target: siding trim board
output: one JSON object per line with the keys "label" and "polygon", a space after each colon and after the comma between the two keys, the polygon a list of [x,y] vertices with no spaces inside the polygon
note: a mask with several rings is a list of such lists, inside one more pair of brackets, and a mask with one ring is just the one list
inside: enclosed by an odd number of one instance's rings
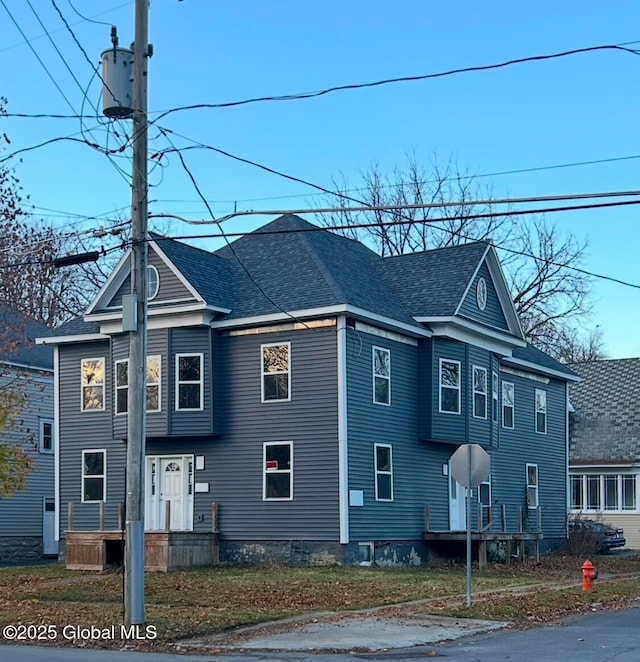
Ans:
{"label": "siding trim board", "polygon": [[54,432],[56,441],[55,445],[54,460],[54,496],[56,504],[55,513],[55,541],[60,541],[60,506],[61,502],[60,495],[60,458],[61,454],[60,431],[60,361],[59,348],[57,345],[53,347],[54,353]]}
{"label": "siding trim board", "polygon": [[338,325],[337,332],[337,370],[338,400],[337,422],[338,426],[338,455],[339,501],[339,540],[341,544],[350,543],[349,503],[348,454],[348,410],[347,387],[347,366],[346,343],[347,326],[345,316],[339,316],[337,321]]}

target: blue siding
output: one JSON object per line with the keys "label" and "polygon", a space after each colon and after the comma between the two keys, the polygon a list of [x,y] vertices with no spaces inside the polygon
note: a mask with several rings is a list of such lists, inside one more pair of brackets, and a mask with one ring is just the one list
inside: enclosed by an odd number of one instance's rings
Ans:
{"label": "blue siding", "polygon": [[[566,518],[566,448],[565,425],[566,400],[564,383],[554,380],[546,384],[513,374],[501,373],[500,379],[515,383],[515,429],[500,428],[500,448],[492,450],[492,499],[494,504],[506,503],[510,529],[517,527],[517,510],[525,504],[526,464],[537,464],[539,479],[539,502],[542,509],[543,531],[545,538],[562,538],[565,532]],[[547,392],[547,434],[535,433],[535,417],[534,394],[536,387]]]}
{"label": "blue siding", "polygon": [[[99,507],[97,503],[82,503],[82,449],[107,449],[106,475],[106,493],[105,516],[107,528],[117,528],[119,504],[125,501],[124,474],[126,459],[126,443],[114,438],[112,428],[113,386],[111,375],[111,354],[108,342],[93,342],[80,345],[63,345],[59,346],[60,434],[60,523],[61,535],[68,528],[67,517],[67,504],[73,502],[75,511],[74,530],[94,530],[98,528],[98,517]],[[105,357],[106,364],[105,385],[105,407],[103,411],[81,411],[81,359]]]}
{"label": "blue siding", "polygon": [[[54,416],[53,403],[53,377],[49,373],[29,371],[20,369],[17,373],[24,389],[25,407],[16,417],[15,423],[2,428],[1,444],[18,444],[34,462],[33,468],[27,476],[25,489],[15,492],[11,498],[0,498],[0,537],[27,536],[41,537],[43,532],[43,498],[54,498],[54,453],[40,453],[39,436],[41,420],[53,421]],[[4,366],[0,378],[0,389],[17,378],[10,366]],[[54,448],[58,442],[54,439]]]}
{"label": "blue siding", "polygon": [[[480,267],[476,276],[460,308],[459,314],[463,316],[501,330],[508,330],[508,326],[500,303],[497,294],[496,289],[485,260]],[[479,309],[477,303],[477,283],[480,278],[484,278],[487,285],[487,302],[484,310]]]}
{"label": "blue siding", "polygon": [[[420,539],[422,534],[424,506],[426,502],[427,470],[428,461],[425,445],[417,439],[417,413],[418,347],[357,331],[349,330],[347,349],[349,489],[364,491],[364,507],[351,506],[349,510],[351,541],[360,541],[385,539],[408,540]],[[391,353],[391,406],[373,403],[372,370],[372,346],[387,348]],[[375,501],[375,474],[374,443],[388,444],[392,446],[393,470],[393,502]]]}
{"label": "blue siding", "polygon": [[[168,373],[169,377],[169,402],[168,406],[170,413],[169,434],[174,435],[184,436],[191,435],[211,435],[213,430],[212,417],[212,382],[211,371],[216,369],[211,360],[211,329],[203,328],[176,328],[170,330],[170,356]],[[203,354],[203,361],[204,399],[202,411],[177,411],[175,406],[176,378],[176,354],[199,354]]]}
{"label": "blue siding", "polygon": [[[148,331],[147,350],[147,356],[161,356],[160,407],[160,412],[147,412],[146,421],[147,433],[148,437],[166,436],[168,432],[168,421],[171,402],[169,398],[169,381],[170,367],[167,355],[168,341],[168,332],[165,328]],[[111,375],[112,384],[115,379],[115,362],[129,357],[129,334],[119,334],[112,337],[111,346],[111,360],[107,368]],[[115,439],[125,439],[127,435],[128,415],[115,413],[115,384],[113,384],[113,433]]]}
{"label": "blue siding", "polygon": [[[326,328],[243,335],[223,335],[220,342],[220,358],[216,362],[217,384],[220,389],[219,405],[224,412],[219,419],[219,434],[211,446],[208,460],[213,466],[211,498],[220,503],[221,532],[226,540],[339,540],[337,390],[337,345],[336,326]],[[291,401],[261,403],[261,343],[291,342]],[[263,442],[293,442],[293,501],[263,501]]]}
{"label": "blue siding", "polygon": [[[432,440],[439,441],[462,443],[466,441],[468,432],[467,428],[468,422],[467,418],[468,410],[465,405],[468,399],[468,384],[466,363],[467,359],[466,355],[467,351],[465,344],[457,341],[440,338],[432,339],[433,347],[431,377],[432,392],[433,394],[431,406],[432,416]],[[441,358],[459,361],[461,365],[461,414],[439,412],[439,362]]]}
{"label": "blue siding", "polygon": [[417,386],[418,428],[418,438],[427,440],[432,438],[432,400],[433,396],[432,369],[433,353],[432,340],[419,340],[418,353],[418,382]]}
{"label": "blue siding", "polygon": [[[159,278],[159,287],[157,295],[149,304],[150,310],[158,306],[163,305],[163,302],[170,302],[177,306],[177,302],[188,303],[195,303],[196,299],[159,256],[152,250],[150,250],[148,260],[150,265],[155,266],[158,272]],[[122,296],[131,292],[131,278],[128,274],[125,279],[114,295],[105,307],[101,307],[95,310],[98,312],[122,306]]]}
{"label": "blue siding", "polygon": [[[466,373],[467,377],[466,384],[468,396],[466,400],[466,407],[462,406],[468,420],[468,443],[476,443],[487,447],[491,445],[492,430],[496,427],[492,422],[491,411],[491,389],[492,355],[488,350],[469,345],[466,352],[468,361]],[[473,406],[474,402],[473,381],[473,366],[485,369],[487,378],[487,392],[485,412],[485,418],[474,417]]]}

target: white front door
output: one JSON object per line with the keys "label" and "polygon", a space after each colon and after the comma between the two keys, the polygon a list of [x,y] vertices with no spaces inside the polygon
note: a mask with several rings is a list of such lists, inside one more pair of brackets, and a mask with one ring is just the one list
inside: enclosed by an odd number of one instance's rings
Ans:
{"label": "white front door", "polygon": [[454,480],[451,474],[451,468],[449,465],[449,527],[451,531],[459,531],[466,530],[466,489]]}
{"label": "white front door", "polygon": [[167,525],[167,510],[170,512],[169,530],[192,530],[193,526],[192,517],[192,484],[193,456],[159,456],[155,457],[147,457],[146,506],[145,530],[165,530]]}
{"label": "white front door", "polygon": [[58,543],[55,539],[55,499],[51,498],[45,498],[43,504],[43,555],[48,556],[57,556],[58,552]]}

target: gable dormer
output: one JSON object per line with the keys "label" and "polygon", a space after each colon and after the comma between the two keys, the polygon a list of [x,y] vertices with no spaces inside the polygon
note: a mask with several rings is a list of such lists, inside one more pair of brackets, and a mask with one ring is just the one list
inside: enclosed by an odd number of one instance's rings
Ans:
{"label": "gable dormer", "polygon": [[[211,254],[185,245],[173,246],[177,243],[154,234],[148,247],[147,287],[149,326],[180,326],[179,318],[187,325],[207,324],[216,316],[230,312],[230,308],[225,306],[221,294],[226,286],[224,265]],[[131,249],[122,258],[84,315],[85,321],[95,321],[101,323],[101,333],[114,333],[121,330],[123,296],[131,293]],[[210,286],[212,280],[217,287]],[[165,324],[170,318],[171,324]]]}
{"label": "gable dormer", "polygon": [[507,332],[510,330],[495,284],[488,265],[485,258],[480,264],[474,276],[470,281],[466,292],[457,310],[456,314],[495,329]]}

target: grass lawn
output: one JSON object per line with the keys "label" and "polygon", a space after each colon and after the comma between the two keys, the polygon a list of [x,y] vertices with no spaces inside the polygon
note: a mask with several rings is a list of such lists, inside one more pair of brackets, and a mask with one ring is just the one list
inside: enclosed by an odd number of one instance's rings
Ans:
{"label": "grass lawn", "polygon": [[[581,559],[549,556],[540,564],[495,565],[482,572],[473,570],[474,603],[470,609],[466,609],[466,571],[463,565],[426,569],[372,569],[329,567],[295,568],[275,567],[242,569],[218,568],[161,574],[153,573],[146,576],[146,621],[157,629],[157,640],[137,643],[139,649],[163,649],[180,639],[219,632],[238,626],[320,611],[354,610],[419,600],[430,600],[425,604],[403,608],[402,614],[426,613],[511,620],[521,623],[537,623],[565,613],[586,610],[596,601],[609,608],[628,603],[640,595],[640,578],[617,581],[597,581],[594,593],[584,595],[580,588],[557,588],[568,583],[581,581]],[[105,628],[123,623],[123,577],[120,571],[97,573],[67,571],[61,564],[50,566],[0,569],[0,629],[8,624],[53,625],[59,634],[66,625]],[[595,559],[601,576],[618,577],[640,572],[640,558],[616,558],[612,555]],[[94,641],[91,645],[122,647],[123,641],[117,638],[113,641]],[[57,636],[56,645],[87,643]],[[525,592],[517,587],[539,585]]]}

